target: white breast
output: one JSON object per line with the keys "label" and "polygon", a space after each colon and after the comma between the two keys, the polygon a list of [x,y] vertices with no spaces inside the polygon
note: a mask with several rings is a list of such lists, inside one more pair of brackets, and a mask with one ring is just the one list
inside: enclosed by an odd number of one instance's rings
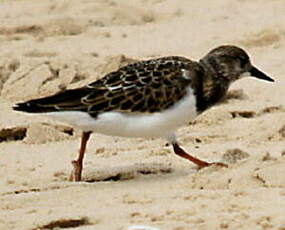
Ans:
{"label": "white breast", "polygon": [[70,111],[46,113],[49,117],[59,120],[86,131],[92,131],[106,135],[128,137],[165,137],[174,133],[176,129],[182,126],[197,116],[196,105],[196,100],[192,90],[189,86],[187,95],[174,105],[168,109],[162,112],[143,114],[135,114],[116,112],[108,112],[100,114],[96,119],[93,118],[88,114],[84,112],[74,112]]}

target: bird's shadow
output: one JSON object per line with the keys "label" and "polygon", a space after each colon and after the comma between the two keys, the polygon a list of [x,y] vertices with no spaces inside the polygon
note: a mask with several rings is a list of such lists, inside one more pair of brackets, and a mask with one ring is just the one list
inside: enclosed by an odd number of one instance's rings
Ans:
{"label": "bird's shadow", "polygon": [[114,181],[120,181],[140,179],[143,178],[148,180],[151,179],[155,179],[165,177],[169,178],[170,177],[185,176],[195,172],[195,168],[189,167],[189,169],[185,170],[180,169],[180,170],[174,168],[171,164],[163,163],[139,163],[137,164],[129,165],[113,167],[107,169],[106,167],[102,168],[98,168],[95,170],[90,170],[90,168],[86,168],[84,172],[83,181],[91,183],[97,182]]}

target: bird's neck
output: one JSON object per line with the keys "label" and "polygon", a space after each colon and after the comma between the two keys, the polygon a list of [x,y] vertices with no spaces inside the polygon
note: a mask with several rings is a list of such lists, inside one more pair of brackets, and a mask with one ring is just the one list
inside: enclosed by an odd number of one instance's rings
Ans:
{"label": "bird's neck", "polygon": [[229,81],[225,80],[227,78],[223,78],[225,77],[219,75],[211,65],[206,62],[200,59],[199,63],[202,68],[204,71],[203,78],[199,79],[200,81],[200,90],[199,88],[200,95],[197,94],[197,108],[199,112],[202,112],[210,107],[215,104],[221,101],[221,100],[225,95],[229,87],[230,83]]}

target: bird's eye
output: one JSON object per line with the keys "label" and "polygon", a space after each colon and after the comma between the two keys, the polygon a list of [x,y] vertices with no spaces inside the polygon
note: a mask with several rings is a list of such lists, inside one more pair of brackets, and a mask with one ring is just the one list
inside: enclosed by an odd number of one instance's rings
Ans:
{"label": "bird's eye", "polygon": [[239,60],[240,61],[240,65],[242,68],[245,67],[248,63],[248,58],[244,57],[240,57]]}

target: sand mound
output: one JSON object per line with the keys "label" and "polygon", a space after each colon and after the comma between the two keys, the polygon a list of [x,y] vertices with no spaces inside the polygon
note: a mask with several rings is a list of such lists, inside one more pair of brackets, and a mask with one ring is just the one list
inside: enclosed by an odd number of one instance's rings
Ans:
{"label": "sand mound", "polygon": [[[21,61],[15,60],[9,60],[5,62],[0,67],[0,71],[2,68],[2,84],[1,97],[13,100],[24,100],[34,98],[36,97],[49,95],[68,88],[74,88],[92,82],[108,73],[117,69],[127,64],[133,63],[136,60],[123,56],[125,55],[120,55],[116,56],[110,56],[101,61],[89,59],[85,64],[83,60],[68,60],[61,58],[57,58],[50,60],[45,60],[45,58],[35,59],[25,59]],[[19,94],[18,89],[25,89]]]}

